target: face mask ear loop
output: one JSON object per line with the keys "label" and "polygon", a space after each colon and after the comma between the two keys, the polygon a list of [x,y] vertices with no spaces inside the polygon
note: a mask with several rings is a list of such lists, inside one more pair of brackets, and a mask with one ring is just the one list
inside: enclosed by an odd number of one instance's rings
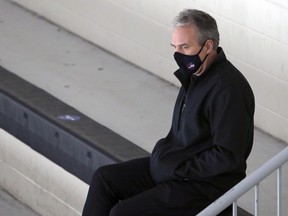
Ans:
{"label": "face mask ear loop", "polygon": [[[206,40],[197,54],[198,55],[199,55],[206,43]],[[201,61],[201,65],[202,65],[208,56],[210,54],[206,54],[206,55],[202,62]]]}
{"label": "face mask ear loop", "polygon": [[[195,55],[199,55],[200,53],[203,49],[206,43],[206,41],[205,41],[198,53]],[[206,57],[205,58],[206,60]],[[204,61],[204,60],[203,59],[203,61]]]}
{"label": "face mask ear loop", "polygon": [[202,63],[202,65],[204,61],[205,61],[209,54],[206,54],[205,58],[203,59]]}

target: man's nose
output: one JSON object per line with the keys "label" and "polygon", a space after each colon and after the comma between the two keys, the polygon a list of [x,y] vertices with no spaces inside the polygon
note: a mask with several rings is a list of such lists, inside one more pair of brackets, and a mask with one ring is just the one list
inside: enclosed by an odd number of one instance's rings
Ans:
{"label": "man's nose", "polygon": [[179,46],[175,46],[175,47],[174,51],[177,52],[181,51],[180,50],[180,47]]}
{"label": "man's nose", "polygon": [[179,53],[183,53],[183,49],[182,51],[181,47],[175,47],[175,50],[174,51]]}

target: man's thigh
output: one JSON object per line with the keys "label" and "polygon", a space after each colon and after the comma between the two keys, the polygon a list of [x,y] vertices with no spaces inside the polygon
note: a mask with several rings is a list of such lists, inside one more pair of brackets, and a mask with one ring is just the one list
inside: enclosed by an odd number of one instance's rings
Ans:
{"label": "man's thigh", "polygon": [[193,187],[192,183],[185,181],[171,181],[156,186],[142,193],[127,199],[120,202],[113,207],[110,213],[110,216],[164,216],[191,216],[195,215],[211,203],[212,202],[196,191]]}
{"label": "man's thigh", "polygon": [[82,215],[108,215],[112,207],[120,201],[123,200],[147,190],[155,186],[150,174],[150,165],[149,158],[141,158],[121,163],[108,165],[101,167],[95,171],[91,183],[87,197],[84,207]]}
{"label": "man's thigh", "polygon": [[101,175],[101,178],[108,188],[113,191],[119,200],[126,199],[149,189],[155,186],[155,184],[150,174],[150,161],[148,157],[146,158],[135,159],[129,161],[111,165],[109,165],[99,168],[98,175]]}

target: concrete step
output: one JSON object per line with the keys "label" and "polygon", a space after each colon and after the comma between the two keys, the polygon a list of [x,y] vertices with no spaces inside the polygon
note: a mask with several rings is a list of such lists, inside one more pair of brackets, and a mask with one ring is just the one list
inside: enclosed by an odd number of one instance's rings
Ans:
{"label": "concrete step", "polygon": [[0,186],[0,215],[3,216],[41,216],[36,212],[34,211],[29,207],[25,205],[18,200],[2,188]]}

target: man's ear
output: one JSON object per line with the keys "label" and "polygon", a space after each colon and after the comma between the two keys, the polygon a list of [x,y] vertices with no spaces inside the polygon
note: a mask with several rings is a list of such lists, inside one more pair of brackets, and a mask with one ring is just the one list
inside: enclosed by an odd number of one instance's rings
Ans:
{"label": "man's ear", "polygon": [[207,51],[207,55],[208,54],[213,51],[214,43],[214,41],[210,39],[208,41],[207,39],[205,46]]}

